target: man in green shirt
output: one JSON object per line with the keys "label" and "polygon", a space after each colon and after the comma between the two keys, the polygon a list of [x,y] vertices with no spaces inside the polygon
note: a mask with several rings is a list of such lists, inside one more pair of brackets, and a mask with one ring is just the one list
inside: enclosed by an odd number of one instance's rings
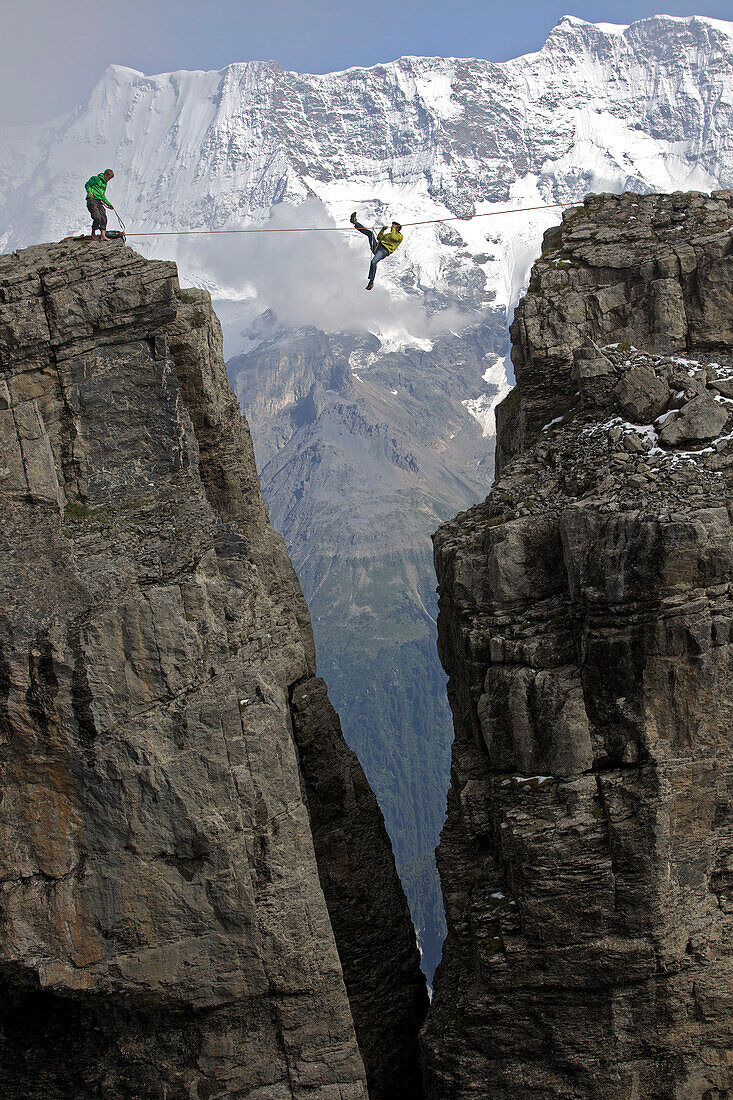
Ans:
{"label": "man in green shirt", "polygon": [[372,254],[372,258],[368,278],[367,290],[373,289],[377,264],[387,256],[392,254],[402,241],[401,225],[393,220],[389,234],[383,225],[378,235],[371,230],[366,228],[357,221],[357,215],[355,211],[350,217],[350,221],[359,232],[366,236],[369,242]]}
{"label": "man in green shirt", "polygon": [[109,168],[102,173],[91,177],[85,185],[87,200],[87,207],[92,217],[92,239],[95,239],[95,230],[100,230],[100,240],[107,240],[106,231],[107,221],[106,208],[115,209],[106,197],[106,188],[109,181],[114,177],[114,172]]}

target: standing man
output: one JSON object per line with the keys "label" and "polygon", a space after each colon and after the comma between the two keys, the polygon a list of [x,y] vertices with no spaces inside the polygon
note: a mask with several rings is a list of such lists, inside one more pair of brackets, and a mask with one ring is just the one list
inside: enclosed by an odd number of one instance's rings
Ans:
{"label": "standing man", "polygon": [[107,221],[106,208],[115,209],[106,199],[106,188],[109,181],[114,177],[114,172],[109,168],[102,173],[92,177],[86,182],[87,207],[92,217],[92,228],[91,237],[95,240],[95,230],[100,230],[100,240],[107,240],[106,231]]}
{"label": "standing man", "polygon": [[357,221],[357,215],[355,211],[350,217],[350,221],[359,232],[366,236],[369,241],[372,257],[368,278],[367,290],[373,289],[377,264],[387,256],[392,254],[402,241],[401,225],[393,220],[390,231],[386,232],[386,226],[382,226],[378,235],[371,230],[366,228]]}

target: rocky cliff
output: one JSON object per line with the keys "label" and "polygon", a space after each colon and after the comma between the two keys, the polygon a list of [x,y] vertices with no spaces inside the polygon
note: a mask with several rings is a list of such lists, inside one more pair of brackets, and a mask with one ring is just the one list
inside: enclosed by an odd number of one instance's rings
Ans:
{"label": "rocky cliff", "polygon": [[449,931],[424,1040],[428,1096],[433,1099],[721,1100],[733,1090],[733,819],[731,749],[733,718],[733,503],[733,192],[704,195],[595,197],[549,232],[512,330],[517,387],[499,409],[499,478],[488,499],[441,528],[434,541],[440,596],[439,639],[456,727],[448,815],[438,854]]}
{"label": "rocky cliff", "polygon": [[127,248],[72,242],[0,257],[0,545],[0,765],[3,771],[0,810],[0,1090],[6,1098],[168,1097],[339,1098],[375,1097],[418,1096],[416,1040],[426,1001],[414,939],[381,814],[317,678],[308,610],[280,537],[272,531],[260,493],[249,433],[225,377],[220,332],[207,293],[180,290],[174,264],[146,261]]}
{"label": "rocky cliff", "polygon": [[[187,282],[210,289],[226,331],[228,355],[247,350],[230,374],[253,431],[263,489],[274,525],[284,536],[313,615],[320,664],[350,744],[356,749],[380,801],[410,897],[428,970],[439,951],[442,926],[433,854],[443,819],[452,731],[435,644],[435,582],[430,535],[440,523],[485,497],[493,478],[493,405],[505,386],[506,325],[547,226],[560,217],[557,210],[527,210],[551,202],[579,200],[589,191],[704,189],[733,186],[733,24],[701,17],[656,16],[623,27],[564,17],[526,56],[499,63],[479,58],[407,57],[392,61],[385,38],[385,63],[336,73],[304,74],[245,57],[221,70],[148,74],[113,65],[76,110],[41,126],[0,127],[0,249],[14,249],[88,225],[82,182],[109,164],[118,172],[109,193],[132,231],[346,225],[353,209],[370,225],[524,208],[524,213],[413,226],[393,258],[381,265],[375,290],[365,295],[367,245],[357,233],[137,237],[144,255],[176,258]],[[301,392],[313,360],[321,390]]]}

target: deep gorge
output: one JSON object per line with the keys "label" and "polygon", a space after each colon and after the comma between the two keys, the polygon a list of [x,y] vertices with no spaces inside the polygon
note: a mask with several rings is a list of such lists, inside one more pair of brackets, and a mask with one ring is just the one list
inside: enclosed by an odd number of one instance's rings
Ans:
{"label": "deep gorge", "polygon": [[225,376],[219,327],[206,292],[180,289],[174,264],[144,260],[128,248],[67,241],[0,257],[0,498],[3,507],[0,639],[1,838],[0,1080],[5,1097],[420,1099],[724,1100],[733,1087],[730,936],[733,853],[731,743],[733,388],[733,192],[703,194],[593,196],[549,232],[511,329],[517,386],[498,411],[497,481],[487,499],[442,526],[435,536],[440,649],[455,727],[448,815],[437,854],[449,931],[429,1013],[410,916],[379,807],[318,675],[309,614],[289,558],[262,501],[248,427]]}

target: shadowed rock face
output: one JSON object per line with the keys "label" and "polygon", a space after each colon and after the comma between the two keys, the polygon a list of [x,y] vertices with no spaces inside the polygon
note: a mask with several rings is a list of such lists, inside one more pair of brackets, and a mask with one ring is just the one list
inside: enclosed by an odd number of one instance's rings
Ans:
{"label": "shadowed rock face", "polygon": [[[128,249],[72,242],[0,257],[0,591],[0,765],[3,771],[0,810],[0,1090],[5,1097],[155,1097],[357,1098],[387,1095],[396,1064],[416,1088],[415,1041],[426,999],[415,944],[380,812],[367,788],[359,800],[342,800],[344,835],[369,838],[377,904],[394,915],[381,938],[358,905],[348,922],[332,920],[321,883],[338,872],[343,905],[352,887],[341,853],[309,814],[310,778],[300,766],[300,747],[328,741],[335,758],[321,761],[320,787],[344,783],[337,719],[321,709],[299,708],[294,736],[291,693],[320,694],[308,611],[281,539],[271,529],[259,489],[248,429],[226,380],[219,328],[206,293],[179,290],[174,264],[145,261]],[[378,992],[370,1004],[363,989],[388,958],[395,962],[398,1008],[386,1028]],[[373,1050],[372,1023],[381,1037],[380,1058],[365,1054],[366,1074],[355,1035],[347,988],[364,1048]],[[350,959],[346,985],[339,952]],[[371,945],[360,956],[351,939]]]}
{"label": "shadowed rock face", "polygon": [[309,807],[319,874],[339,952],[359,1046],[366,1066],[370,1100],[418,1100],[422,1095],[417,1034],[427,1012],[427,993],[422,975],[416,968],[415,936],[406,900],[395,888],[394,862],[373,857],[389,847],[383,819],[357,757],[344,742],[338,717],[328,699],[325,682],[311,677],[292,690],[293,725]]}
{"label": "shadowed rock face", "polygon": [[505,403],[499,420],[502,472],[488,500],[440,528],[434,541],[440,590],[439,638],[456,732],[448,815],[438,854],[449,930],[424,1039],[427,1095],[435,1099],[722,1100],[733,1090],[733,821],[731,749],[733,722],[733,507],[733,328],[733,193],[719,193],[711,199],[700,195],[596,197],[549,235],[512,329],[518,386]]}

